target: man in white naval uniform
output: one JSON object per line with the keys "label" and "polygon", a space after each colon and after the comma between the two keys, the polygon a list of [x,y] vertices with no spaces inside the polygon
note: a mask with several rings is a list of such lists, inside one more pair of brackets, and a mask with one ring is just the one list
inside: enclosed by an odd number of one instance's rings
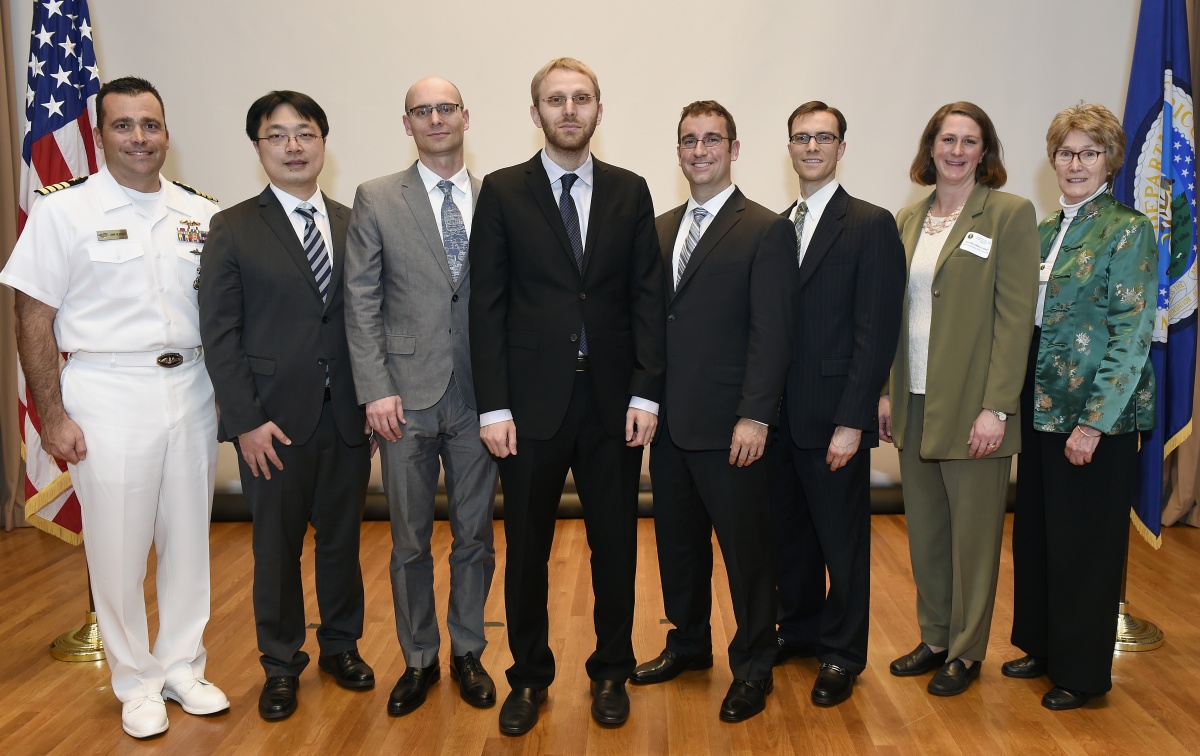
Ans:
{"label": "man in white naval uniform", "polygon": [[[81,505],[87,559],[97,616],[126,733],[139,738],[157,735],[169,727],[163,697],[178,701],[189,714],[212,714],[229,708],[225,695],[204,678],[206,655],[202,637],[210,612],[208,530],[215,475],[217,421],[212,388],[200,348],[196,283],[210,217],[219,209],[213,199],[160,177],[169,142],[161,96],[148,81],[128,77],[105,83],[97,98],[96,146],[104,151],[106,166],[93,176],[42,189],[0,281],[15,289],[19,355],[42,422],[42,446],[67,464]],[[152,542],[156,551],[159,631],[153,649],[149,644],[144,593],[146,559]],[[60,377],[59,352],[70,353]]]}

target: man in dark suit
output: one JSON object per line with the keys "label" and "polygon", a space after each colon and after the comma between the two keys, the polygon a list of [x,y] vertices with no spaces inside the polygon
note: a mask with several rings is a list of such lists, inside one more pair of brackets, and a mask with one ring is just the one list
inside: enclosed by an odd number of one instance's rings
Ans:
{"label": "man in dark suit", "polygon": [[635,664],[632,643],[638,487],[643,446],[653,438],[662,388],[664,295],[650,192],[642,177],[592,158],[589,144],[603,113],[596,75],[584,64],[568,57],[546,63],[531,82],[531,119],[545,132],[545,148],[528,162],[488,174],[479,195],[470,242],[471,275],[470,340],[482,439],[499,461],[507,545],[505,592],[509,644],[515,661],[506,673],[512,689],[500,712],[500,730],[519,735],[533,727],[556,667],[548,642],[548,562],[565,475],[571,469],[582,506],[590,546],[597,646],[586,665],[593,692],[592,716],[603,725],[616,726],[628,719],[629,702],[624,683]]}
{"label": "man in dark suit", "polygon": [[206,243],[199,287],[201,335],[220,413],[219,439],[237,445],[243,491],[253,519],[254,584],[253,595],[258,643],[267,680],[259,699],[259,713],[267,720],[285,719],[296,710],[298,678],[310,659],[302,649],[306,628],[300,560],[304,537],[310,521],[316,530],[316,585],[321,621],[317,634],[320,651],[319,666],[345,688],[364,689],[374,686],[374,673],[358,654],[357,641],[362,636],[364,595],[359,562],[359,532],[372,454],[353,384],[344,323],[342,274],[350,209],[326,197],[317,187],[329,127],[324,111],[308,95],[275,90],[256,101],[248,111],[246,129],[271,184],[261,194],[214,216]]}
{"label": "man in dark suit", "polygon": [[664,683],[685,670],[712,666],[711,615],[712,534],[715,529],[725,560],[738,628],[728,648],[734,679],[718,713],[722,721],[740,722],[761,712],[772,689],[775,607],[765,452],[769,427],[776,423],[790,353],[796,278],[793,231],[784,219],[747,199],[731,181],[731,165],[740,152],[734,120],[725,108],[712,100],[685,106],[677,129],[679,163],[690,187],[690,201],[656,219],[668,297],[666,379],[659,436],[651,452],[656,537],[666,615],[675,627],[668,632],[665,649],[657,658],[639,666],[630,679],[636,684]]}
{"label": "man in dark suit", "polygon": [[877,403],[896,349],[906,273],[905,257],[893,217],[886,210],[850,197],[833,176],[844,151],[846,122],[841,112],[816,100],[798,107],[788,120],[790,156],[799,179],[799,200],[785,214],[796,227],[800,287],[792,357],[776,449],[771,458],[771,498],[778,569],[778,662],[797,656],[817,656],[822,663],[810,697],[816,705],[833,706],[847,699],[866,664],[870,582],[870,448],[877,446]]}
{"label": "man in dark suit", "polygon": [[392,536],[391,579],[397,631],[407,668],[389,696],[388,713],[396,717],[413,712],[426,700],[428,687],[440,678],[440,634],[435,610],[434,563],[430,548],[439,471],[444,466],[451,532],[450,587],[447,627],[451,646],[451,676],[465,701],[480,708],[495,705],[495,686],[480,661],[485,646],[484,609],[495,569],[492,517],[497,468],[480,439],[467,329],[470,292],[468,244],[473,203],[480,187],[464,165],[464,135],[470,118],[457,87],[445,79],[430,76],[415,83],[406,94],[403,123],[416,144],[418,160],[404,171],[364,183],[358,188],[346,243],[346,318],[355,385],[372,430],[388,442],[381,449]]}

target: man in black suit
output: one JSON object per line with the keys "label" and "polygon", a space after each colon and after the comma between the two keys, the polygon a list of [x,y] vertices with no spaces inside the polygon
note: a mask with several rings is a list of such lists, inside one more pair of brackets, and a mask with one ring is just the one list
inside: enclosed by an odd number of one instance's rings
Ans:
{"label": "man in black suit", "polygon": [[844,151],[846,122],[841,112],[816,100],[798,107],[788,120],[789,150],[799,181],[799,200],[785,214],[796,226],[800,287],[792,356],[776,448],[771,456],[771,498],[778,569],[778,662],[794,656],[817,656],[822,664],[810,697],[816,705],[833,706],[847,699],[866,664],[870,581],[870,448],[877,446],[877,402],[897,345],[906,272],[905,254],[890,212],[849,196],[833,177]]}
{"label": "man in black suit", "polygon": [[747,199],[731,181],[730,170],[739,150],[734,119],[724,107],[712,100],[685,106],[678,127],[678,160],[692,192],[689,202],[659,217],[656,222],[668,295],[666,380],[658,439],[651,452],[657,546],[666,614],[675,627],[667,633],[666,648],[657,658],[638,667],[630,679],[637,685],[664,682],[687,670],[712,666],[711,614],[712,533],[715,529],[725,561],[738,628],[728,648],[734,680],[719,711],[721,721],[740,722],[761,712],[773,685],[775,600],[765,453],[769,427],[777,422],[791,346],[796,277],[793,229],[784,219]]}
{"label": "man in black suit", "polygon": [[597,647],[586,663],[593,694],[592,716],[601,724],[615,726],[628,719],[629,701],[623,684],[635,665],[632,643],[638,487],[642,449],[655,435],[663,369],[664,296],[649,186],[640,176],[592,158],[589,141],[603,114],[597,79],[589,67],[570,57],[546,63],[531,82],[531,119],[545,132],[545,148],[529,161],[486,176],[476,206],[469,249],[471,263],[470,340],[482,439],[499,463],[507,545],[505,592],[509,645],[515,661],[506,672],[512,691],[500,709],[500,731],[517,736],[533,728],[556,667],[548,642],[548,563],[565,475],[571,469],[583,509],[591,555]]}
{"label": "man in black suit", "polygon": [[302,649],[306,630],[300,562],[303,541],[310,521],[315,528],[317,597],[322,622],[316,634],[320,648],[319,666],[345,688],[364,689],[374,686],[374,674],[356,651],[363,628],[364,594],[359,562],[359,533],[371,456],[364,411],[358,405],[351,373],[343,311],[343,264],[350,209],[326,197],[317,186],[329,127],[325,112],[307,94],[275,90],[256,101],[248,110],[246,129],[271,184],[261,194],[214,216],[205,248],[199,291],[201,334],[220,412],[219,439],[237,445],[243,491],[253,519],[254,605],[258,643],[267,680],[259,699],[259,714],[270,721],[286,718],[296,710],[298,678],[310,659]]}

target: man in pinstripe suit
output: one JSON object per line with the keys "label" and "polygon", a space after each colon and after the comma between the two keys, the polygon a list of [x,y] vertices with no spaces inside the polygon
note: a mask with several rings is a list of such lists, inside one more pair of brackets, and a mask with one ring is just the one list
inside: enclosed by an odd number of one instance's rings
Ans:
{"label": "man in pinstripe suit", "polygon": [[852,197],[835,181],[836,165],[845,152],[846,120],[840,111],[816,100],[800,106],[788,119],[789,151],[799,182],[799,200],[784,213],[796,226],[800,289],[795,321],[792,358],[781,413],[777,447],[768,457],[778,576],[778,663],[795,656],[817,656],[822,664],[811,695],[816,705],[833,706],[850,697],[856,676],[864,670],[867,654],[870,577],[870,448],[877,446],[877,401],[896,349],[906,271],[904,251],[890,212]]}

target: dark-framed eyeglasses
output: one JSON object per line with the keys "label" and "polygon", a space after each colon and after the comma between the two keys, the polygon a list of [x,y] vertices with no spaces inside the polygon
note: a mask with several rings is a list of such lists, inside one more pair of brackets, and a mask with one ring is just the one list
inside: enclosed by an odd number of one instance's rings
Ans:
{"label": "dark-framed eyeglasses", "polygon": [[689,136],[681,138],[678,143],[680,147],[686,150],[694,150],[701,142],[706,148],[713,149],[719,147],[723,141],[732,139],[731,138],[715,134],[706,134],[701,137]]}
{"label": "dark-framed eyeglasses", "polygon": [[1059,149],[1054,152],[1054,162],[1058,165],[1067,166],[1077,157],[1083,166],[1090,166],[1095,164],[1104,153],[1093,149],[1086,149],[1078,151],[1074,151],[1066,149]]}
{"label": "dark-framed eyeglasses", "polygon": [[443,117],[448,117],[464,106],[459,103],[439,103],[437,104],[421,105],[410,108],[406,111],[410,117],[420,119],[425,119],[430,118],[434,111]]}
{"label": "dark-framed eyeglasses", "polygon": [[552,108],[563,108],[569,100],[577,106],[581,107],[586,105],[597,99],[593,94],[578,94],[569,96],[555,95],[541,99],[545,103]]}
{"label": "dark-framed eyeglasses", "polygon": [[816,134],[800,133],[793,134],[789,136],[789,144],[806,144],[815,139],[818,144],[825,145],[832,144],[841,138],[829,132],[821,132]]}
{"label": "dark-framed eyeglasses", "polygon": [[308,147],[313,145],[324,138],[321,135],[308,132],[304,132],[296,135],[291,135],[284,133],[275,133],[256,138],[254,141],[259,142],[265,141],[273,147],[286,147],[293,138],[301,147]]}

